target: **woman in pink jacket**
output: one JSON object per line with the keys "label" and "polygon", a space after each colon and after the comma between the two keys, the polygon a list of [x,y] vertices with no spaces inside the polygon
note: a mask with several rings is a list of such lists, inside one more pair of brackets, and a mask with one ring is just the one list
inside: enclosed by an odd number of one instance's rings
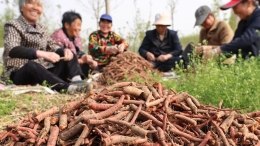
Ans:
{"label": "woman in pink jacket", "polygon": [[68,11],[63,14],[62,23],[62,28],[59,29],[54,32],[51,36],[56,42],[59,46],[70,49],[73,53],[77,55],[79,64],[81,65],[81,68],[86,77],[87,77],[90,69],[95,69],[93,68],[97,67],[97,62],[93,60],[91,55],[86,54],[83,50],[82,45],[82,40],[79,34],[81,30],[82,20],[81,15],[73,11]]}

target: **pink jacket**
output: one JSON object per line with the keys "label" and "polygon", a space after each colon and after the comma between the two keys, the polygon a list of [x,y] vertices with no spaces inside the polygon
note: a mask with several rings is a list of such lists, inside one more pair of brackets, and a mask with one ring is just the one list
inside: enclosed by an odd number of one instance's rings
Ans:
{"label": "pink jacket", "polygon": [[79,47],[81,53],[82,51],[82,40],[80,36],[76,37],[74,41],[75,42],[71,42],[62,29],[61,28],[57,30],[51,35],[51,38],[56,41],[57,44],[61,47],[67,48],[69,49],[76,54],[77,54],[75,46]]}

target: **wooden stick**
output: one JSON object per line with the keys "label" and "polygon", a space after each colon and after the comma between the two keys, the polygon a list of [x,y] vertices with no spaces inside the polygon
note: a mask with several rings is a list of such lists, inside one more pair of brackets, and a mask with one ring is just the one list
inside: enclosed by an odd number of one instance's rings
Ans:
{"label": "wooden stick", "polygon": [[126,143],[130,145],[133,144],[133,145],[137,145],[143,143],[147,141],[147,139],[142,139],[139,137],[132,137],[119,135],[115,135],[104,139],[103,141],[105,146],[107,146],[119,143]]}
{"label": "wooden stick", "polygon": [[175,134],[182,136],[193,141],[197,142],[201,142],[202,140],[202,139],[195,137],[192,136],[186,133],[180,131],[176,128],[171,127],[170,130],[172,132]]}
{"label": "wooden stick", "polygon": [[[154,117],[148,113],[144,111],[143,112],[141,109],[140,114],[151,120],[157,125],[161,127],[163,126],[163,123],[159,121]],[[132,110],[136,111],[138,107],[132,104],[130,106]]]}
{"label": "wooden stick", "polygon": [[234,111],[230,113],[232,114],[228,115],[230,116],[228,117],[224,120],[220,126],[221,129],[226,133],[227,133],[228,129],[234,120],[235,114],[237,112]]}
{"label": "wooden stick", "polygon": [[46,117],[44,120],[44,127],[41,131],[38,137],[38,139],[40,139],[44,138],[47,134],[48,132],[49,134],[51,124],[50,121],[51,117]]}
{"label": "wooden stick", "polygon": [[50,134],[49,139],[47,145],[50,146],[56,146],[56,144],[58,137],[59,133],[59,129],[58,126],[54,125],[56,126],[53,126],[52,125]]}
{"label": "wooden stick", "polygon": [[160,98],[156,100],[151,102],[145,103],[146,107],[156,106],[157,105],[163,102],[165,102],[163,101],[167,98]]}
{"label": "wooden stick", "polygon": [[191,99],[192,98],[186,98],[186,101],[190,108],[192,109],[193,113],[197,114],[197,111],[198,109]]}
{"label": "wooden stick", "polygon": [[59,128],[61,131],[67,128],[67,124],[68,120],[67,114],[62,114],[60,115],[59,124]]}
{"label": "wooden stick", "polygon": [[65,57],[60,57],[60,61],[61,60],[65,59]]}
{"label": "wooden stick", "polygon": [[52,108],[40,114],[34,118],[33,118],[35,122],[39,122],[46,118],[47,117],[48,117],[54,114],[59,112],[59,108],[55,106],[55,107]]}
{"label": "wooden stick", "polygon": [[136,125],[134,125],[130,123],[124,121],[111,119],[112,118],[107,118],[109,119],[105,119],[110,122],[111,122],[125,126],[126,126],[132,130],[132,132],[133,132],[138,135],[145,138],[148,132],[148,131]]}
{"label": "wooden stick", "polygon": [[198,146],[206,146],[206,145],[209,140],[211,136],[211,131],[208,131],[203,140]]}
{"label": "wooden stick", "polygon": [[59,136],[60,139],[64,141],[66,141],[77,134],[81,132],[82,132],[82,131],[84,127],[84,125],[82,124],[78,124],[73,127],[68,129],[65,129],[67,130],[61,132]]}
{"label": "wooden stick", "polygon": [[228,140],[227,139],[224,133],[221,129],[216,123],[215,121],[212,121],[213,124],[216,128],[219,134],[222,139],[223,142],[225,146],[229,146]]}
{"label": "wooden stick", "polygon": [[182,115],[176,114],[175,116],[176,118],[181,119],[193,125],[197,125],[197,122],[194,120],[188,117]]}
{"label": "wooden stick", "polygon": [[151,91],[153,96],[155,99],[159,99],[160,97],[160,95],[159,94],[153,86],[148,86],[149,90]]}
{"label": "wooden stick", "polygon": [[180,93],[182,94],[175,95],[179,98],[176,99],[176,103],[180,103],[181,102],[187,98],[188,98],[188,93],[184,92]]}
{"label": "wooden stick", "polygon": [[84,128],[81,134],[77,140],[75,144],[75,146],[80,146],[81,144],[84,140],[89,134],[93,126],[91,125],[87,126],[89,125],[84,125]]}
{"label": "wooden stick", "polygon": [[129,86],[127,86],[123,88],[123,92],[127,94],[129,94],[136,97],[140,97],[142,95],[143,91],[135,87]]}
{"label": "wooden stick", "polygon": [[159,127],[157,127],[158,134],[159,138],[159,141],[162,146],[167,146],[169,145],[165,142],[166,138],[165,135],[164,130],[163,130]]}

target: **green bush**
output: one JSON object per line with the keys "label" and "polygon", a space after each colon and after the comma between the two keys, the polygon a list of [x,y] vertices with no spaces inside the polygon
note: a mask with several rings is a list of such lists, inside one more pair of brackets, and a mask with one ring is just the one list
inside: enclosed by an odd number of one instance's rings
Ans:
{"label": "green bush", "polygon": [[259,71],[260,73],[259,58],[252,58],[245,60],[241,59],[239,56],[236,63],[231,65],[227,65],[221,64],[219,60],[210,60],[206,65],[198,62],[196,63],[195,67],[189,67],[190,73],[185,73],[182,71],[177,72],[181,77],[174,81],[167,81],[163,83],[169,88],[172,88],[178,92],[183,91],[187,91],[191,95],[195,96],[201,103],[206,104],[211,104],[217,106],[222,99],[223,101],[223,108],[240,108],[249,107],[242,111],[245,112],[259,110],[260,100],[260,90],[259,86],[260,84]]}

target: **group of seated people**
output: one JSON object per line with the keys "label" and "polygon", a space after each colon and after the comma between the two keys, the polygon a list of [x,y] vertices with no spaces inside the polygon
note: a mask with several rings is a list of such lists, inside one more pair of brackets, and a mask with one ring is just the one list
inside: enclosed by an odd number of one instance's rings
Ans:
{"label": "group of seated people", "polygon": [[[37,22],[42,14],[42,0],[19,0],[19,4],[20,16],[16,19],[10,21],[5,24],[4,45],[4,52],[3,56],[4,62],[4,70],[1,77],[2,81],[6,81],[11,80],[15,85],[41,84],[45,81],[55,90],[60,92],[65,91],[69,93],[87,92],[92,88],[90,83],[83,81],[88,75],[91,70],[97,70],[102,71],[102,68],[109,64],[111,57],[127,50],[129,43],[112,31],[112,18],[109,14],[104,14],[100,17],[99,26],[100,29],[90,34],[88,47],[89,55],[83,51],[82,41],[79,34],[81,30],[82,20],[81,15],[73,11],[64,12],[62,19],[62,27],[54,32],[51,36],[47,33],[47,29],[41,24]],[[206,58],[214,57],[222,53],[230,53],[237,54],[241,48],[243,58],[259,55],[260,43],[260,38],[258,32],[260,29],[260,10],[258,7],[258,1],[254,0],[232,0],[221,7],[222,11],[232,7],[234,12],[240,19],[235,35],[227,22],[217,20],[211,10],[208,6],[202,6],[197,9],[195,13],[196,21],[195,25],[203,26],[200,32],[200,44],[204,40],[208,40],[208,45],[203,45],[199,47],[195,48],[190,44],[183,50],[176,31],[167,28],[171,23],[169,16],[163,13],[156,14],[154,24],[156,28],[153,30],[147,31],[139,50],[140,55],[152,63],[155,69],[164,72],[170,71],[178,63],[183,60],[186,67],[189,63],[189,55],[196,49],[200,50],[202,56]]]}

